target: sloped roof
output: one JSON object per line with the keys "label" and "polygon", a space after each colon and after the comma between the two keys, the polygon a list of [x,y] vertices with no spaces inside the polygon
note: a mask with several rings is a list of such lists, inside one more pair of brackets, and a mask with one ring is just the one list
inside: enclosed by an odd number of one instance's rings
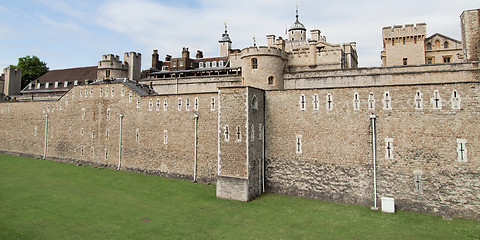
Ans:
{"label": "sloped roof", "polygon": [[86,67],[74,68],[66,69],[52,70],[43,75],[36,80],[40,83],[44,83],[48,82],[52,83],[57,82],[64,82],[66,81],[71,82],[76,80],[80,81],[87,80],[97,80],[97,72],[98,66],[90,66],[90,67]]}
{"label": "sloped roof", "polygon": [[442,38],[448,39],[448,40],[456,42],[460,44],[461,44],[461,41],[457,40],[452,38],[439,33],[436,33],[432,35],[431,36],[426,38],[425,41],[425,42],[428,41],[436,36],[438,36]]}

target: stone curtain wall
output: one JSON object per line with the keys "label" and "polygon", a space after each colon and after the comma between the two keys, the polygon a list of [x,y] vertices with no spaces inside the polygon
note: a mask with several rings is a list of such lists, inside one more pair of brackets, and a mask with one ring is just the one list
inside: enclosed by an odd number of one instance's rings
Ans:
{"label": "stone curtain wall", "polygon": [[[1,125],[1,144],[0,149],[6,152],[22,153],[40,157],[44,154],[45,115],[49,115],[47,139],[47,158],[112,167],[117,167],[119,160],[120,112],[124,115],[122,130],[122,169],[126,169],[180,178],[193,179],[194,167],[194,140],[195,136],[194,113],[199,114],[198,123],[197,175],[198,181],[211,182],[216,181],[217,169],[217,151],[211,151],[217,148],[216,136],[217,132],[217,110],[211,108],[212,97],[217,101],[217,93],[209,93],[185,95],[172,95],[140,97],[123,84],[107,84],[109,85],[76,86],[58,101],[5,103],[0,104],[4,112],[0,113]],[[195,98],[198,98],[198,110],[195,110]],[[165,112],[164,108],[164,100],[168,101]],[[160,103],[157,112],[157,99]],[[150,100],[153,106],[150,112]],[[179,111],[179,98],[181,102]],[[187,111],[187,100],[189,104]],[[122,97],[122,87],[124,92]],[[139,104],[137,109],[137,99]]]}
{"label": "stone curtain wall", "polygon": [[[266,170],[267,191],[302,196],[331,201],[368,205],[373,205],[373,181],[371,113],[376,113],[376,147],[378,200],[382,197],[394,197],[397,208],[450,216],[459,216],[480,219],[480,200],[477,195],[480,190],[480,153],[478,149],[480,145],[478,127],[480,123],[479,100],[480,95],[478,83],[469,83],[455,84],[445,84],[352,88],[315,89],[266,92]],[[467,159],[466,163],[458,160],[457,139],[466,139]],[[455,89],[461,100],[460,109],[452,109],[452,94]],[[415,96],[417,91],[421,91],[423,99],[422,109],[416,108]],[[441,109],[434,109],[435,102],[434,95],[437,90],[441,99]],[[373,93],[375,101],[375,110],[369,108],[369,93]],[[388,91],[390,98],[389,106],[385,109],[384,94]],[[327,110],[327,93],[331,96],[332,105],[331,110]],[[318,110],[314,110],[314,94],[318,95]],[[354,108],[356,92],[359,96],[358,111]],[[392,141],[389,147],[392,155],[388,158],[386,141]],[[297,151],[299,136],[301,140],[301,152]],[[302,110],[302,94],[305,100],[305,110]]]}

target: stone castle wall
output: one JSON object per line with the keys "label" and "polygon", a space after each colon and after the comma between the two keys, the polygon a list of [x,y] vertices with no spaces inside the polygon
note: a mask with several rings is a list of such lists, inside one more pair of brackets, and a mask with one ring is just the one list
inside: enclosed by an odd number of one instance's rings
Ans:
{"label": "stone castle wall", "polygon": [[[266,91],[266,182],[268,191],[347,203],[373,205],[372,131],[370,113],[376,114],[376,141],[378,197],[394,197],[398,208],[438,214],[448,216],[462,216],[479,219],[480,214],[478,193],[480,189],[479,162],[480,158],[478,129],[480,112],[478,108],[480,93],[477,73],[457,71],[438,75],[429,71],[423,74],[416,73],[416,79],[419,83],[357,87],[332,87],[298,90]],[[459,161],[458,140],[466,142],[467,161]],[[452,109],[454,90],[460,100],[460,109]],[[376,76],[377,82],[392,81],[391,75]],[[416,91],[422,95],[422,109],[416,107]],[[392,158],[386,158],[387,141],[391,141]],[[386,91],[389,95],[390,109],[384,107]],[[431,78],[437,79],[439,83],[421,84]],[[436,96],[442,109],[434,109]],[[354,109],[356,93],[358,109]],[[353,80],[366,81],[361,76]],[[368,101],[372,92],[374,101]],[[422,188],[416,191],[416,184]],[[301,143],[301,151],[296,149]],[[374,109],[368,105],[373,103]],[[471,83],[458,83],[462,81]]]}
{"label": "stone castle wall", "polygon": [[[212,98],[217,102],[217,93],[208,93],[188,95],[139,96],[122,84],[109,84],[107,85],[94,85],[87,87],[76,86],[58,101],[2,103],[0,117],[2,122],[0,138],[2,143],[0,149],[7,152],[23,153],[39,157],[44,155],[45,124],[48,113],[47,146],[47,157],[62,160],[72,160],[116,168],[119,162],[120,114],[123,114],[122,127],[122,169],[127,169],[155,173],[161,175],[189,179],[193,179],[194,167],[194,140],[195,136],[194,113],[199,115],[198,121],[197,178],[205,183],[215,181],[217,174],[217,152],[211,150],[217,148],[217,132],[217,110],[211,107]],[[198,110],[195,110],[195,100],[198,99]],[[166,112],[164,108],[164,102],[167,101]],[[179,111],[179,100],[181,103]],[[187,111],[187,101],[189,106]]]}
{"label": "stone castle wall", "polygon": [[[222,87],[214,92],[139,96],[124,84],[99,84],[75,87],[57,101],[0,103],[0,150],[40,157],[44,154],[46,115],[48,115],[47,144],[47,158],[117,168],[119,160],[120,136],[120,120],[122,123],[121,168],[193,180],[194,168],[195,112],[198,116],[197,180],[204,182],[217,182],[217,196],[247,201],[259,194],[263,188],[262,175],[265,167],[266,191],[355,204],[373,205],[372,129],[370,115],[376,114],[376,141],[378,197],[393,197],[400,209],[479,219],[480,166],[479,107],[480,92],[478,62],[466,64],[446,64],[417,67],[401,67],[290,73],[285,75],[285,90],[264,90],[248,87]],[[229,140],[224,139],[228,124]],[[261,133],[264,126],[265,136]]]}

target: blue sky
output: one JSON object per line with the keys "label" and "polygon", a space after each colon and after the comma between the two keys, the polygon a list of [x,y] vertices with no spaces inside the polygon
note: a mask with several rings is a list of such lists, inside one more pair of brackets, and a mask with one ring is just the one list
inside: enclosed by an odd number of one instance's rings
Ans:
{"label": "blue sky", "polygon": [[223,31],[224,22],[227,21],[229,33],[233,43],[233,47],[241,49],[253,44],[252,37],[256,36],[257,44],[266,45],[266,35],[272,34],[283,36],[286,30],[295,20],[295,5],[299,4],[300,20],[308,29],[319,28],[331,43],[356,41],[360,66],[379,66],[382,47],[381,29],[385,26],[422,22],[427,23],[427,34],[431,35],[437,32],[461,40],[459,16],[463,10],[480,8],[478,0],[462,0],[453,2],[444,0],[414,1],[410,0],[396,1],[359,0],[331,1],[305,0],[280,1],[272,0],[244,0],[240,1],[206,0],[189,1],[184,0],[88,0],[76,1],[42,0],[0,0],[0,70],[18,62],[18,58],[27,55],[36,55],[52,69],[57,69],[96,65],[103,54],[111,53],[122,56],[124,52],[134,51],[142,53],[142,70],[150,67],[152,49],[158,49],[161,57],[167,54],[179,57],[182,47],[189,47],[192,56],[198,50],[202,50],[205,57],[218,56],[218,42]]}

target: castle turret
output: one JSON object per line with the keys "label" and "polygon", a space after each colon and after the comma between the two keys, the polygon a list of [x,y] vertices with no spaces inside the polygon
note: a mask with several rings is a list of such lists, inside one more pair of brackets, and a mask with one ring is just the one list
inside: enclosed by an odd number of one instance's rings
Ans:
{"label": "castle turret", "polygon": [[125,53],[124,56],[124,62],[127,67],[128,71],[128,76],[127,74],[128,79],[135,81],[139,80],[141,76],[141,53],[129,52],[131,53]]}
{"label": "castle turret", "polygon": [[286,58],[285,52],[280,49],[273,47],[261,46],[259,47],[251,47],[243,49],[241,53],[242,77],[244,87],[245,86],[250,86],[262,89],[283,89],[284,84],[283,81],[283,74]]}
{"label": "castle turret", "polygon": [[301,23],[299,22],[298,17],[299,17],[298,12],[298,8],[296,11],[296,20],[292,26],[288,29],[288,40],[291,41],[306,42],[306,30],[305,26]]}
{"label": "castle turret", "polygon": [[464,53],[465,59],[468,61],[480,61],[480,9],[476,9],[472,10],[467,10],[462,13],[460,17],[461,21],[462,42],[462,46]]}
{"label": "castle turret", "polygon": [[231,46],[232,42],[227,31],[227,26],[225,22],[225,31],[222,35],[222,39],[219,42],[219,56],[224,57],[224,56],[228,56],[231,49]]}

